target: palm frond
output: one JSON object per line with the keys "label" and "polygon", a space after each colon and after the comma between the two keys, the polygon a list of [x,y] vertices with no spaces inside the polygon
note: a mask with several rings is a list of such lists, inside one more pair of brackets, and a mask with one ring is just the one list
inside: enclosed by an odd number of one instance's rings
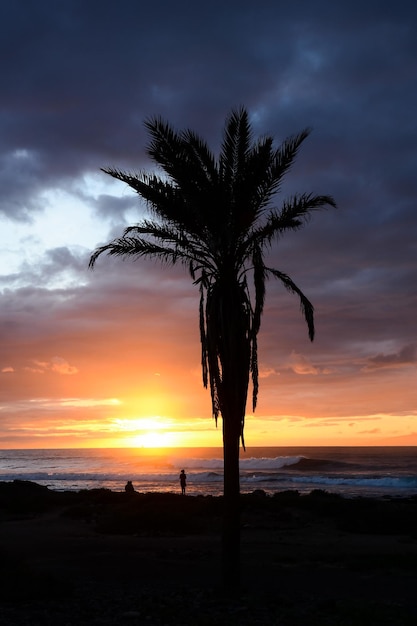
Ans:
{"label": "palm frond", "polygon": [[175,180],[178,172],[182,165],[183,142],[179,133],[175,131],[171,125],[160,117],[155,117],[146,119],[144,124],[148,131],[151,139],[147,147],[147,153],[156,163],[162,167],[165,172]]}
{"label": "palm frond", "polygon": [[202,366],[202,370],[203,384],[205,388],[207,388],[208,382],[208,355],[207,336],[205,322],[205,307],[204,286],[201,281],[200,288],[200,293],[199,316],[200,338],[202,354],[201,362]]}
{"label": "palm frond", "polygon": [[94,268],[98,257],[104,254],[111,256],[117,256],[124,257],[128,256],[138,258],[146,256],[149,257],[154,257],[165,263],[174,264],[178,262],[188,265],[190,261],[195,261],[196,257],[192,249],[179,246],[162,245],[139,237],[131,237],[127,236],[117,238],[105,245],[98,247],[90,257],[89,267]]}
{"label": "palm frond", "polygon": [[247,111],[242,107],[232,111],[226,122],[219,160],[222,179],[226,185],[232,185],[238,173],[245,162],[248,151],[250,147],[251,137],[251,128]]}
{"label": "palm frond", "polygon": [[160,118],[147,120],[146,125],[153,139],[148,146],[147,153],[155,162],[162,166],[175,185],[181,189],[183,201],[186,197],[202,200],[202,192],[210,194],[217,178],[217,170],[215,160],[205,141],[192,131],[188,130],[178,132]]}
{"label": "palm frond", "polygon": [[300,300],[300,307],[308,327],[308,332],[310,340],[313,341],[315,333],[314,322],[314,308],[312,304],[287,274],[284,273],[272,268],[265,267],[265,271],[281,281],[287,290],[291,293],[298,295]]}
{"label": "palm frond", "polygon": [[251,126],[249,122],[249,118],[248,113],[245,108],[241,107],[238,111],[238,116],[239,120],[236,151],[236,174],[239,175],[245,165],[248,153],[250,149],[252,132],[251,131]]}
{"label": "palm frond", "polygon": [[[199,238],[181,228],[169,227],[169,223],[163,224],[153,222],[145,219],[141,224],[131,226],[126,228],[123,234],[123,238],[138,239],[144,242],[143,235],[151,236],[152,238],[166,249],[166,246],[175,248],[178,258],[188,259],[188,266],[193,276],[199,268],[205,268],[206,272],[215,273],[217,264],[210,248],[207,244],[205,239]],[[145,239],[147,242],[152,240]]]}
{"label": "palm frond", "polygon": [[276,150],[271,161],[271,165],[269,169],[270,189],[270,194],[277,191],[283,178],[288,172],[293,164],[298,154],[299,149],[301,145],[311,132],[311,128],[305,128],[300,132],[285,139],[281,145]]}
{"label": "palm frond", "polygon": [[288,230],[296,230],[303,226],[311,217],[311,212],[336,206],[334,199],[330,196],[326,196],[307,194],[302,194],[284,202],[280,211],[270,210],[264,224],[252,231],[243,243],[245,250],[251,250],[253,245],[261,247],[266,244],[270,244],[274,238],[278,237]]}
{"label": "palm frond", "polygon": [[252,397],[252,408],[254,412],[256,409],[259,390],[259,381],[258,358],[257,335],[253,333],[251,348],[251,371],[253,388]]}
{"label": "palm frond", "polygon": [[[168,181],[162,179],[155,175],[148,175],[143,173],[135,174],[127,173],[111,168],[104,168],[104,172],[127,184],[144,199],[152,210],[161,220],[173,224],[178,228],[193,234],[196,238],[205,239],[212,231],[209,221],[213,199],[210,195],[202,190],[192,190],[189,195],[185,195],[185,190],[180,188]],[[206,205],[208,210],[203,210]]]}
{"label": "palm frond", "polygon": [[141,172],[135,174],[130,172],[124,172],[114,168],[109,167],[107,168],[101,168],[103,172],[123,182],[135,191],[143,198],[154,212],[163,218],[173,222],[179,221],[178,210],[183,213],[183,200],[177,188],[171,183],[155,175],[151,175]]}
{"label": "palm frond", "polygon": [[248,152],[245,163],[240,167],[239,174],[234,183],[232,196],[237,233],[241,236],[245,234],[248,230],[252,228],[260,216],[265,202],[265,177],[270,165],[272,138],[266,138],[261,141]]}
{"label": "palm frond", "polygon": [[187,128],[182,134],[184,148],[187,150],[188,158],[194,162],[196,172],[199,171],[199,178],[209,184],[216,184],[218,181],[218,170],[215,158],[205,141],[193,131]]}

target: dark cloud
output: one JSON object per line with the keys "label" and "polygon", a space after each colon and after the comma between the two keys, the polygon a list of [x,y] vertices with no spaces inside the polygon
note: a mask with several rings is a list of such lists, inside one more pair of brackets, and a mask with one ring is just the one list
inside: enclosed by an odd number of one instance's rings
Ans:
{"label": "dark cloud", "polygon": [[[204,7],[183,1],[168,11],[164,2],[143,7],[129,0],[116,7],[112,2],[68,2],[58,7],[54,2],[44,0],[40,3],[3,3],[2,62],[2,153],[7,165],[23,178],[19,194],[6,212],[17,217],[32,208],[27,198],[36,196],[38,185],[67,184],[69,179],[87,170],[97,171],[100,165],[143,166],[145,137],[141,123],[146,116],[159,113],[181,126],[192,126],[218,143],[223,117],[231,107],[243,103],[254,112],[258,132],[272,132],[280,138],[308,124],[317,128],[301,176],[309,169],[311,178],[331,182],[341,201],[361,185],[371,185],[376,176],[387,177],[384,168],[402,171],[414,149],[416,93],[412,88],[416,45],[412,26],[413,4],[399,2],[394,10],[387,3],[379,4],[375,20],[374,2],[338,4],[336,11],[327,3],[301,3],[301,7],[280,9],[272,0],[257,8],[251,3],[213,3]],[[13,163],[15,153],[24,150],[36,157],[36,162]],[[386,153],[383,165],[380,150]]]}
{"label": "dark cloud", "polygon": [[365,369],[370,370],[382,368],[397,368],[407,366],[416,366],[417,362],[417,349],[416,345],[408,345],[401,348],[398,352],[382,354],[379,354],[369,359]]}

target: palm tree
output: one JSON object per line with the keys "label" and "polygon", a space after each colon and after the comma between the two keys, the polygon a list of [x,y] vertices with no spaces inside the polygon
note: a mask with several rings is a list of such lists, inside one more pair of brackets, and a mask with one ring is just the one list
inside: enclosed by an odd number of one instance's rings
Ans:
{"label": "palm tree", "polygon": [[286,231],[300,229],[313,211],[336,204],[331,196],[302,194],[283,201],[279,209],[270,206],[310,129],[306,129],[284,141],[280,147],[274,148],[272,137],[267,136],[254,141],[247,111],[242,108],[231,112],[227,119],[219,155],[215,157],[204,140],[191,130],[178,132],[160,117],[144,122],[151,138],[146,153],[163,171],[163,175],[142,173],[134,174],[111,168],[102,169],[105,173],[127,184],[146,201],[151,211],[151,218],[126,229],[122,236],[96,249],[89,260],[92,268],[101,254],[138,257],[156,257],[165,263],[186,265],[200,293],[199,318],[202,353],[202,375],[204,386],[210,388],[213,417],[222,417],[224,461],[224,517],[222,543],[224,584],[230,589],[239,587],[240,571],[239,455],[240,441],[244,449],[244,429],[247,398],[250,376],[253,384],[252,406],[255,411],[258,391],[258,361],[257,340],[264,304],[266,279],[271,276],[278,279],[288,291],[298,296],[310,339],[314,338],[313,305],[287,274],[265,265],[264,256],[270,245]]}

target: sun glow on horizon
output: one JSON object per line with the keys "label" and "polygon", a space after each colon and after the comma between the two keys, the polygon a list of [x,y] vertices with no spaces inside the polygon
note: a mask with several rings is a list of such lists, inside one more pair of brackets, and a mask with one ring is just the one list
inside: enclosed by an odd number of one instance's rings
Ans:
{"label": "sun glow on horizon", "polygon": [[[222,447],[222,423],[220,418],[217,427],[205,407],[191,415],[187,407],[177,410],[177,398],[172,402],[162,394],[153,398],[147,395],[145,405],[138,399],[116,394],[105,398],[96,397],[66,396],[59,398],[44,397],[30,400],[18,405],[23,417],[18,424],[14,423],[14,416],[18,411],[6,413],[7,407],[5,403],[0,407],[3,423],[10,422],[10,435],[1,437],[0,444],[1,449],[48,448],[127,448],[148,449],[158,454],[157,450],[179,448]],[[373,413],[358,415],[340,415],[268,414],[246,415],[245,442],[248,447],[271,446],[298,446],[349,445],[357,446],[404,445],[417,446],[416,411],[397,413]],[[143,415],[142,410],[155,404],[153,411]]]}
{"label": "sun glow on horizon", "polygon": [[130,447],[159,448],[169,447],[178,445],[178,433],[173,432],[173,428],[172,419],[157,415],[148,417],[116,419],[114,423],[117,427],[117,431],[122,435],[123,446]]}

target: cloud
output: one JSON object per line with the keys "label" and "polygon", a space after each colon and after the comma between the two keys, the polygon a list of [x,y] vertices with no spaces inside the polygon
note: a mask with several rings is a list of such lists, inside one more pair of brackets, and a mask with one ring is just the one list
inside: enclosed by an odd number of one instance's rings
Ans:
{"label": "cloud", "polygon": [[50,367],[53,372],[63,375],[73,375],[78,373],[77,367],[71,365],[64,359],[60,357],[54,357],[51,361]]}
{"label": "cloud", "polygon": [[268,378],[272,376],[279,375],[279,371],[278,373],[274,368],[266,366],[261,365],[259,368],[259,378]]}
{"label": "cloud", "polygon": [[372,371],[380,369],[389,369],[393,368],[396,369],[404,367],[413,366],[417,365],[417,348],[415,344],[411,344],[403,347],[397,352],[385,354],[377,354],[375,357],[369,358],[363,369],[365,371]]}
{"label": "cloud", "polygon": [[78,374],[78,370],[77,367],[70,365],[66,360],[61,357],[54,357],[49,361],[33,361],[33,366],[29,366],[25,368],[29,372],[37,374],[43,374],[49,371],[55,373],[62,375],[71,375]]}
{"label": "cloud", "polygon": [[301,375],[312,375],[316,376],[320,373],[320,369],[312,364],[306,357],[293,351],[289,358],[290,367],[294,373]]}

